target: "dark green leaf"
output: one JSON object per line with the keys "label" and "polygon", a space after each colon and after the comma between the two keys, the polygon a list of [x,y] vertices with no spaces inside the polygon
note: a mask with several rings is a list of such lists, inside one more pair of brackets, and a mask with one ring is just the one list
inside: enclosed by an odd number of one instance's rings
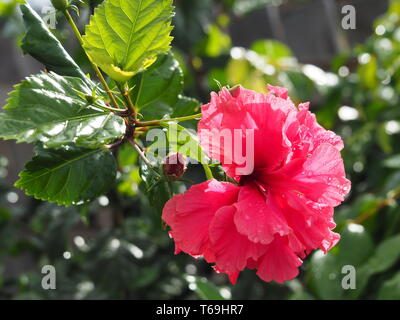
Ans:
{"label": "dark green leaf", "polygon": [[178,102],[178,97],[183,88],[183,75],[178,63],[170,52],[169,54],[159,57],[156,63],[152,65],[149,69],[133,78],[130,82],[130,85],[135,87],[132,93],[132,99],[134,103],[138,108],[140,113],[144,116],[145,119],[157,119],[165,117],[166,114],[170,114],[173,112],[173,108]]}
{"label": "dark green leaf", "polygon": [[21,47],[25,53],[28,53],[40,62],[44,64],[48,70],[53,71],[61,75],[78,77],[89,83],[89,81],[83,72],[66,51],[58,39],[54,36],[40,17],[28,4],[21,5],[21,10],[23,15],[23,19],[26,27],[26,33],[22,41]]}
{"label": "dark green leaf", "polygon": [[311,269],[309,274],[311,279],[311,282],[317,296],[321,299],[342,299],[344,292],[341,286],[341,266],[337,256],[330,253],[326,254],[319,250],[313,254],[310,264]]}
{"label": "dark green leaf", "polygon": [[380,289],[379,290],[377,298],[381,300],[400,300],[400,272],[397,272],[392,278],[384,282]]}
{"label": "dark green leaf", "polygon": [[[160,168],[153,169],[148,167],[142,160],[141,162],[140,171],[140,175],[142,179],[145,184],[145,191],[149,199],[151,206],[155,208],[159,212],[161,212],[165,204],[173,195],[172,184],[162,177]],[[156,172],[160,170],[160,173]]]}
{"label": "dark green leaf", "polygon": [[372,239],[369,233],[365,229],[362,225],[354,224],[350,224],[344,228],[341,232],[341,239],[339,243],[339,251],[338,258],[342,265],[352,265],[357,266],[364,262],[370,255],[373,251],[374,247]]}
{"label": "dark green leaf", "polygon": [[393,266],[396,261],[398,261],[400,257],[400,235],[396,236],[388,239],[381,243],[377,248],[373,256],[367,261],[366,265],[371,273],[373,274],[377,273],[382,272]]}
{"label": "dark green leaf", "polygon": [[171,118],[174,118],[187,116],[195,114],[200,112],[200,104],[198,100],[191,98],[185,96],[179,95],[178,100],[173,109],[173,114],[172,112]]}
{"label": "dark green leaf", "polygon": [[361,266],[357,271],[357,290],[351,292],[352,297],[355,298],[359,297],[368,283],[370,277],[374,275],[385,271],[390,268],[399,260],[400,256],[400,250],[398,249],[400,246],[400,235],[397,235],[382,242],[377,248],[374,254],[368,259],[366,263]]}
{"label": "dark green leaf", "polygon": [[16,186],[24,190],[27,194],[39,199],[67,206],[92,200],[104,193],[113,185],[116,175],[116,163],[112,154],[108,151],[101,149],[96,150],[79,148],[72,146],[61,149],[45,149],[41,148],[31,162],[27,163],[25,170],[20,173],[20,179],[16,182]]}

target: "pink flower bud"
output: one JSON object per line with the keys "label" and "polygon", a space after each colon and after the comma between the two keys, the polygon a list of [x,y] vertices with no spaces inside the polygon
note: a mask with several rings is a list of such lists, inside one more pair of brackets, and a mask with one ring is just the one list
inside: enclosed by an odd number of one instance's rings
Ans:
{"label": "pink flower bud", "polygon": [[173,181],[179,180],[184,174],[187,168],[186,163],[186,159],[182,154],[178,153],[174,153],[166,157],[163,162],[163,173]]}

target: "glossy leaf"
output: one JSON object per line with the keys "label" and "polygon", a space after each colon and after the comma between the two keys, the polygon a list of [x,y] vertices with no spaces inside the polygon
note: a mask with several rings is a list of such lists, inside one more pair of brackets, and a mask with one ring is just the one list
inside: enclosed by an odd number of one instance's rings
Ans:
{"label": "glossy leaf", "polygon": [[169,50],[172,38],[170,34],[172,30],[171,22],[173,6],[171,0],[133,0],[129,1],[107,0],[95,9],[95,14],[91,18],[90,23],[86,28],[86,33],[83,39],[85,49],[95,62],[113,79],[120,82],[126,81],[136,74],[146,69],[154,62],[159,54],[165,53]]}
{"label": "glossy leaf", "polygon": [[171,116],[172,118],[181,117],[187,116],[195,114],[200,113],[200,105],[199,101],[193,98],[190,98],[185,96],[179,95],[178,100],[173,109],[174,109],[172,114]]}
{"label": "glossy leaf", "polygon": [[67,206],[92,200],[106,192],[113,185],[116,175],[116,163],[112,154],[108,151],[101,149],[87,149],[70,146],[68,148],[56,149],[46,149],[40,148],[37,154],[31,162],[27,163],[25,170],[20,173],[20,178],[15,185],[23,190],[29,195],[34,196],[35,198]]}
{"label": "glossy leaf", "polygon": [[53,71],[60,75],[78,77],[88,82],[90,81],[85,75],[80,68],[65,50],[57,38],[53,35],[39,15],[27,4],[20,6],[22,12],[26,30],[26,34],[22,40],[21,47],[24,52],[29,54],[40,62],[44,64],[49,71]]}
{"label": "glossy leaf", "polygon": [[11,93],[7,104],[4,108],[4,112],[0,113],[0,137],[7,139],[14,139],[18,142],[35,142],[39,141],[50,147],[56,147],[74,142],[78,145],[92,148],[110,143],[123,136],[125,128],[122,118],[102,111],[88,104],[84,95],[91,95],[93,89],[88,87],[80,78],[64,77],[51,73],[43,73],[38,75],[27,78]]}
{"label": "glossy leaf", "polygon": [[168,114],[172,114],[174,105],[178,103],[178,97],[183,89],[183,74],[178,62],[175,59],[171,53],[166,55],[159,57],[156,63],[153,64],[149,69],[133,78],[130,82],[130,86],[135,88],[132,92],[132,99],[134,103],[138,108],[140,113],[144,116],[145,119],[152,119],[161,118]]}

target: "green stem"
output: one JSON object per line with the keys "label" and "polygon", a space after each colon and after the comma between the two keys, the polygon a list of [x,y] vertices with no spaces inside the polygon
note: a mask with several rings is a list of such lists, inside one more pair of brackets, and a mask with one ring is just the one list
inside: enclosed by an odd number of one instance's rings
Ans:
{"label": "green stem", "polygon": [[86,52],[83,46],[83,39],[72,17],[68,11],[69,10],[66,10],[63,12],[73,31],[80,44],[86,55],[89,61],[96,73],[99,79],[107,93],[114,107],[114,108],[119,109],[119,106],[106,81],[104,78],[102,73],[98,66],[94,63],[92,59]]}
{"label": "green stem", "polygon": [[128,110],[126,109],[114,108],[106,106],[105,106],[95,103],[94,106],[99,108],[105,111],[115,112],[119,112],[119,113],[123,112],[127,112]]}
{"label": "green stem", "polygon": [[196,119],[203,117],[202,116],[201,112],[200,114],[194,114],[196,115],[182,117],[166,119],[156,120],[151,121],[141,122],[138,121],[136,124],[137,127],[156,126],[158,126],[163,123],[170,122],[181,122]]}
{"label": "green stem", "polygon": [[209,166],[207,165],[209,164],[202,164],[207,180],[211,180],[214,179],[212,172]]}
{"label": "green stem", "polygon": [[125,100],[127,107],[131,114],[136,123],[137,114],[136,109],[130,97],[129,91],[130,90],[126,88],[126,84],[124,85],[120,83],[117,83],[117,85],[121,93]]}

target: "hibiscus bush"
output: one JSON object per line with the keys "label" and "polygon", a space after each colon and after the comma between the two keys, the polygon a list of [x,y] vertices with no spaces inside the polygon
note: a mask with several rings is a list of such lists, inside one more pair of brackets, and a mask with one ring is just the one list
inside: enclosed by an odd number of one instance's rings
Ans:
{"label": "hibiscus bush", "polygon": [[[39,299],[189,299],[400,299],[400,249],[399,188],[400,150],[396,143],[400,132],[399,98],[400,0],[392,0],[387,13],[375,22],[373,35],[365,43],[334,58],[329,71],[298,62],[289,47],[275,40],[260,39],[248,48],[233,47],[229,33],[230,13],[244,15],[273,1],[228,0],[224,1],[119,0],[87,1],[51,0],[59,22],[56,30],[50,30],[38,13],[24,1],[1,3],[1,14],[13,17],[14,8],[21,11],[23,24],[19,44],[22,50],[43,65],[43,70],[26,78],[11,91],[0,115],[0,138],[33,145],[34,155],[21,172],[15,186],[31,198],[22,205],[9,205],[18,201],[16,190],[2,183],[0,189],[0,256],[6,263],[0,267],[0,297]],[[42,288],[42,268],[45,264],[55,266],[58,288],[49,291]],[[0,179],[6,176],[9,159],[0,157]]]}

